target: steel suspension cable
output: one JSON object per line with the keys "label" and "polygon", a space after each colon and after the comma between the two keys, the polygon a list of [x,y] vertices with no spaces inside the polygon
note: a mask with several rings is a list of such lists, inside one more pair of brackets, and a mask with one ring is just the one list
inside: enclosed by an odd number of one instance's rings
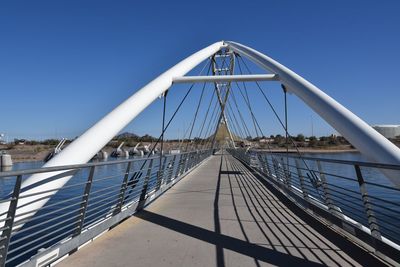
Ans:
{"label": "steel suspension cable", "polygon": [[232,107],[231,106],[230,102],[228,100],[227,106],[231,113],[234,119],[234,123],[235,122],[237,127],[238,127],[240,134],[241,137],[243,138],[247,137],[244,134],[243,129],[241,128],[236,116]]}
{"label": "steel suspension cable", "polygon": [[[270,107],[280,124],[283,128],[288,138],[291,142],[295,148],[297,153],[302,161],[304,165],[309,172],[313,178],[309,177],[309,178],[314,185],[318,179],[319,181],[319,179],[314,172],[310,169],[308,165],[302,156],[302,153],[301,153],[293,139],[292,135],[288,132],[287,126],[285,126],[272,104],[261,87],[257,81],[255,81],[256,84],[259,90]],[[253,74],[249,68],[241,56],[239,54],[239,59],[241,59],[249,74]],[[320,194],[317,186],[315,186],[317,189],[318,194]],[[240,62],[238,59],[238,64],[240,67]]]}
{"label": "steel suspension cable", "polygon": [[[301,155],[301,153],[298,148],[293,139],[291,134],[288,132],[287,127],[288,126],[285,126],[272,104],[261,87],[257,81],[255,81],[256,84],[263,97],[266,101],[270,107],[273,112],[275,116],[278,120],[280,124],[284,130],[289,139],[292,143],[296,149],[298,154]],[[252,73],[247,65],[243,59],[239,56],[249,73],[252,74]],[[284,104],[287,105],[287,104],[288,103]],[[287,110],[285,113],[286,114]],[[304,162],[306,165],[305,161]]]}
{"label": "steel suspension cable", "polygon": [[[232,128],[236,136],[242,136],[241,135],[241,134],[239,130],[237,129],[239,129],[235,123],[235,122],[232,118],[231,111],[230,113],[229,109],[226,109],[226,113],[230,122],[231,122],[230,125],[232,125]],[[233,136],[233,142],[235,138],[234,138],[235,136]],[[228,127],[227,125],[228,130],[231,130]]]}
{"label": "steel suspension cable", "polygon": [[[252,114],[253,120],[257,126],[259,130],[263,137],[264,136],[265,136],[253,112],[250,112],[251,116]],[[246,104],[248,109],[250,110],[251,108],[250,103],[247,102],[244,95],[242,94],[241,94]],[[267,148],[270,152],[272,156],[272,150],[268,142],[267,144]],[[238,83],[235,83],[239,89],[241,88],[239,87]]]}
{"label": "steel suspension cable", "polygon": [[[208,127],[206,134],[206,136],[207,136],[211,137],[207,139],[205,143],[205,147],[207,147],[210,142],[212,141],[212,137],[208,135],[211,135],[212,131],[215,127],[213,127],[213,125],[218,124],[219,118],[218,112],[214,112],[213,116],[210,119]],[[218,100],[217,100],[215,104],[215,108],[214,111],[217,111],[219,105]]]}
{"label": "steel suspension cable", "polygon": [[[215,120],[219,120],[217,119],[218,115],[218,112],[215,113],[216,117],[214,118],[213,116],[219,102],[218,95],[220,95],[220,92],[216,92],[217,88],[214,88],[214,92],[213,97],[215,93],[216,102],[208,125],[207,128],[205,135],[206,138],[207,136],[212,133],[208,130],[211,130],[215,127],[212,127],[210,128],[211,125],[215,125],[213,124],[219,122],[215,122]],[[212,57],[213,62],[215,65],[217,70],[217,64],[215,58],[216,57]],[[226,61],[225,57],[222,61],[221,67],[222,69],[224,65],[225,67],[225,61]],[[206,139],[204,139],[205,143],[204,145],[207,146],[210,140]],[[216,71],[215,73],[213,69],[213,74],[216,75]],[[221,107],[221,111],[222,111],[222,107],[219,105]],[[214,137],[210,138],[213,139],[213,138]],[[212,122],[214,121],[214,123]]]}
{"label": "steel suspension cable", "polygon": [[[170,124],[175,117],[181,107],[189,94],[192,90],[194,86],[194,84],[192,84],[187,92],[183,98],[173,114],[163,130],[155,145],[154,145],[146,158],[143,162],[141,166],[138,171],[135,172],[131,177],[127,185],[130,186],[132,182],[136,179],[140,178],[140,174],[145,166],[148,160],[152,154],[155,148],[160,141],[162,136],[168,128]],[[125,199],[128,199],[130,195],[134,189],[132,186],[127,194],[126,193]]]}
{"label": "steel suspension cable", "polygon": [[[213,92],[211,96],[207,110],[203,121],[201,126],[200,131],[198,135],[199,138],[201,139],[201,138],[205,124],[207,120],[209,113],[210,109],[212,105],[213,99],[214,101],[215,90],[212,90]],[[202,143],[202,139],[200,143],[200,144]],[[196,145],[196,150],[197,148],[197,143]]]}
{"label": "steel suspension cable", "polygon": [[214,119],[214,116],[216,113],[218,102],[218,101],[215,96],[215,94],[212,95],[214,96],[213,101],[214,99],[216,100],[209,120],[207,125],[204,137],[205,137],[202,142],[201,145],[201,147],[204,147],[205,143],[207,143],[206,136],[207,138],[209,134],[210,126],[211,124]]}
{"label": "steel suspension cable", "polygon": [[164,153],[163,149],[164,141],[164,136],[165,122],[166,106],[168,90],[164,93],[163,109],[162,118],[162,128],[160,150],[160,170],[161,172],[161,168],[162,158]]}
{"label": "steel suspension cable", "polygon": [[[188,142],[186,146],[185,151],[187,151],[190,143],[191,142],[191,138],[193,130],[197,117],[200,106],[202,102],[203,97],[205,88],[207,83],[205,82],[204,81],[203,85],[199,101],[195,112],[193,120],[190,131],[188,139]],[[209,74],[211,66],[211,62],[210,61],[209,67],[207,72],[207,76]]]}
{"label": "steel suspension cable", "polygon": [[[175,110],[173,114],[166,125],[165,126],[155,144],[152,148],[148,155],[144,160],[139,170],[132,175],[128,183],[129,185],[137,177],[136,173],[141,173],[148,160],[152,154],[155,148],[160,141],[165,132],[168,128],[180,109],[195,85],[195,83],[192,83],[188,90]],[[206,63],[202,68],[199,74],[200,75],[202,74],[206,66],[208,65],[209,61],[206,61]],[[125,197],[125,199],[127,199],[131,193],[133,189],[132,187]]]}
{"label": "steel suspension cable", "polygon": [[[246,99],[249,106],[250,112],[252,115],[254,127],[256,132],[257,137],[258,135],[257,127],[255,125],[254,116],[250,103],[250,100],[248,95],[247,88],[245,82],[242,82],[244,88],[245,94],[246,95],[242,97],[245,99],[246,102]],[[237,64],[241,75],[243,75],[243,72],[241,67],[239,63],[240,63],[238,60],[238,64]],[[243,93],[241,89],[237,82],[237,84],[239,88],[239,92],[243,95]]]}
{"label": "steel suspension cable", "polygon": [[235,106],[238,113],[243,126],[244,126],[244,131],[245,131],[247,136],[250,136],[251,134],[243,117],[238,106],[234,92],[234,90],[232,90],[231,95],[233,101]]}
{"label": "steel suspension cable", "polygon": [[[258,132],[257,127],[260,130],[260,126],[259,126],[255,116],[251,107],[250,101],[247,101],[246,97],[245,96],[242,91],[242,89],[237,82],[235,82],[236,86],[237,86],[242,97],[244,101],[245,102],[250,114],[252,119],[253,125],[255,129],[256,134],[258,135]],[[264,134],[260,131],[261,132],[262,136]]]}

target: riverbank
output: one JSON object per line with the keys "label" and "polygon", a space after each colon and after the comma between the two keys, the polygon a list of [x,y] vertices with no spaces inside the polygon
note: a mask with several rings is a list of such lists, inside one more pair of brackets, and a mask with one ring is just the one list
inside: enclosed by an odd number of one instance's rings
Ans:
{"label": "riverbank", "polygon": [[[290,153],[296,153],[299,151],[302,153],[319,153],[317,154],[326,153],[355,153],[359,152],[357,149],[348,147],[331,147],[327,148],[298,148],[298,150],[291,148],[288,151]],[[262,149],[262,151],[277,153],[286,153],[287,151],[285,148],[272,148],[270,149]]]}
{"label": "riverbank", "polygon": [[[46,156],[54,149],[54,146],[48,145],[28,145],[18,144],[11,147],[6,145],[0,145],[0,151],[3,150],[10,154],[12,158],[13,162],[22,162],[39,161],[43,161]],[[359,152],[355,149],[353,149],[349,146],[337,146],[339,147],[316,148],[299,148],[300,153],[338,153],[355,152]],[[265,149],[261,149],[267,152],[271,151],[275,153],[286,153],[286,148],[272,148],[271,150]],[[105,151],[110,155],[115,148],[108,146],[103,149]],[[288,153],[297,153],[296,149],[290,148]],[[166,144],[166,150],[170,149],[170,144]],[[177,144],[172,144],[172,147],[180,145],[176,143]]]}
{"label": "riverbank", "polygon": [[8,145],[0,145],[0,151],[5,151],[9,154],[11,155],[13,162],[21,162],[38,161],[42,161],[51,150],[52,152],[53,146],[47,145],[24,145],[20,144],[18,145],[14,145],[11,147]]}

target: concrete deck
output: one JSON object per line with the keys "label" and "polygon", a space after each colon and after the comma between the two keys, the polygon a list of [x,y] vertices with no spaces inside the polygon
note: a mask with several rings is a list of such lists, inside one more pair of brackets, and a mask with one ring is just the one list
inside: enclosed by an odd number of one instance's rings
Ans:
{"label": "concrete deck", "polygon": [[310,226],[286,206],[244,166],[230,155],[214,155],[144,210],[130,218],[62,261],[56,266],[230,266],[358,266],[368,264],[371,256],[360,249],[355,249],[343,241],[337,241],[328,234],[319,232]]}

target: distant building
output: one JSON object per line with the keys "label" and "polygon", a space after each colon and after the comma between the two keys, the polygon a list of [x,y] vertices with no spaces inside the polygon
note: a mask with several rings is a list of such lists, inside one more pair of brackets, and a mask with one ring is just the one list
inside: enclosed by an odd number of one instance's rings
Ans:
{"label": "distant building", "polygon": [[258,141],[261,143],[273,143],[274,141],[274,139],[272,138],[263,138]]}
{"label": "distant building", "polygon": [[371,127],[373,127],[373,128],[387,138],[394,138],[398,136],[400,136],[400,125],[376,125]]}

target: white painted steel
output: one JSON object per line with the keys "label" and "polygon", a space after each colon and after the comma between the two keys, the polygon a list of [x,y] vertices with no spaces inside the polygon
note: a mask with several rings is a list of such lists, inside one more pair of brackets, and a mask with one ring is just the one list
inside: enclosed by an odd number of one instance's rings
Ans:
{"label": "white painted steel", "polygon": [[[114,109],[44,165],[43,167],[48,167],[86,163],[132,120],[171,86],[173,77],[179,77],[186,74],[200,63],[219,51],[224,46],[223,42],[217,42],[186,58],[156,78]],[[62,178],[34,187],[20,194],[23,195],[32,194],[48,190],[61,188],[72,176],[70,172],[53,172],[47,173],[35,174],[26,179],[22,185],[22,189],[31,186],[51,177],[58,175]],[[32,204],[17,209],[17,215],[21,213],[27,212],[41,208],[56,191],[52,191],[44,194],[23,198],[18,201],[18,207],[28,203]],[[0,203],[0,219],[5,217],[4,213],[8,210],[8,203]],[[34,213],[18,217],[18,220],[28,217],[34,214]],[[41,198],[45,199],[39,200]]]}
{"label": "white painted steel", "polygon": [[[245,56],[263,68],[273,73],[278,74],[279,78],[289,91],[296,95],[323,118],[327,122],[340,133],[368,159],[377,163],[396,164],[400,164],[400,149],[376,131],[370,126],[342,105],[315,86],[288,68],[269,57],[253,49],[238,43],[232,42],[225,42],[231,50]],[[387,177],[398,187],[400,187],[400,179],[399,172],[391,171],[384,171]]]}
{"label": "white painted steel", "polygon": [[259,74],[255,75],[232,75],[210,76],[189,76],[177,77],[173,78],[173,83],[192,83],[215,82],[237,82],[260,81],[279,81],[278,75],[274,74]]}
{"label": "white painted steel", "polygon": [[[367,124],[340,104],[313,85],[295,73],[279,63],[255,50],[234,42],[217,42],[205,48],[185,59],[158,77],[133,95],[113,110],[53,158],[44,165],[44,167],[86,163],[110,140],[152,102],[172,85],[173,77],[182,77],[201,62],[228,45],[230,49],[247,57],[264,68],[278,75],[280,79],[290,91],[298,96],[345,137],[369,159],[381,163],[400,164],[400,150],[389,141],[374,130]],[[50,177],[58,175],[62,178],[36,186],[22,193],[21,195],[32,194],[62,187],[72,176],[71,172],[59,172],[45,173],[32,175],[23,182],[22,188],[34,185]],[[35,196],[22,198],[18,202],[18,207],[28,203],[32,204],[18,209],[16,214],[35,210],[43,206],[56,191]],[[4,218],[8,208],[8,203],[0,203],[0,219]],[[399,176],[387,175],[397,186],[400,186]],[[25,218],[36,213],[19,216],[18,220]]]}

